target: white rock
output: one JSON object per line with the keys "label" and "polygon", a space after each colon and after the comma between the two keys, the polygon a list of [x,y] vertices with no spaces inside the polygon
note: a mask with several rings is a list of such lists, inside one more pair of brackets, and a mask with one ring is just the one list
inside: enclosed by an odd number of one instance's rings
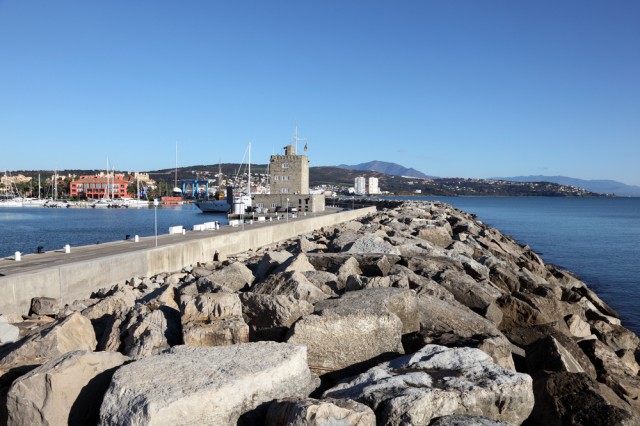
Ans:
{"label": "white rock", "polygon": [[514,424],[521,424],[533,410],[534,400],[531,377],[505,369],[494,364],[489,356],[478,349],[466,348],[448,348],[435,345],[427,345],[421,351],[379,365],[325,392],[324,397],[347,398],[368,404],[376,413],[379,425],[407,424],[416,425],[428,425],[434,418],[456,414],[479,416]]}
{"label": "white rock", "polygon": [[0,346],[5,344],[14,342],[18,340],[20,332],[19,328],[9,323],[4,317],[0,315]]}

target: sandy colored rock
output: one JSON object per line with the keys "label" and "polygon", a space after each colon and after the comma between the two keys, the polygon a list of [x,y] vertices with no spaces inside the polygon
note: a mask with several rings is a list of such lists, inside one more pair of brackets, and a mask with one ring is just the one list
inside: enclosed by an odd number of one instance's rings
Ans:
{"label": "sandy colored rock", "polygon": [[306,349],[302,346],[269,342],[260,342],[239,345],[197,348],[185,346],[177,346],[162,354],[150,357],[122,367],[114,375],[104,398],[100,412],[100,425],[140,425],[144,424],[163,425],[184,425],[201,424],[236,425],[240,416],[247,420],[253,416],[255,425],[261,423],[266,413],[265,402],[288,397],[306,397],[320,382],[309,371],[306,358]]}
{"label": "sandy colored rock", "polygon": [[312,313],[314,308],[311,304],[303,300],[299,300],[291,296],[259,294],[248,292],[240,295],[242,303],[242,310],[244,318],[249,327],[249,335],[251,341],[269,340],[278,341],[283,341],[291,325],[301,317]]}
{"label": "sandy colored rock", "polygon": [[374,413],[368,406],[354,401],[328,398],[321,400],[311,398],[301,399],[288,398],[274,402],[269,406],[265,426],[278,426],[282,425],[295,426],[376,426],[376,419]]}
{"label": "sandy colored rock", "polygon": [[403,353],[401,338],[402,323],[398,316],[387,312],[353,311],[342,314],[328,310],[319,315],[314,314],[305,316],[296,322],[290,331],[286,341],[290,343],[306,345],[308,349],[309,365],[312,370],[320,374],[336,371],[359,364],[373,362],[381,357]]}
{"label": "sandy colored rock", "polygon": [[84,425],[97,423],[102,393],[106,391],[115,368],[123,364],[128,358],[118,353],[77,350],[69,352],[40,366],[14,381],[7,396],[8,425]]}
{"label": "sandy colored rock", "polygon": [[94,350],[97,343],[91,322],[80,313],[74,313],[63,319],[58,320],[42,328],[36,332],[12,344],[2,348],[2,352],[0,356],[0,367],[34,364],[42,364],[52,359],[74,350]]}

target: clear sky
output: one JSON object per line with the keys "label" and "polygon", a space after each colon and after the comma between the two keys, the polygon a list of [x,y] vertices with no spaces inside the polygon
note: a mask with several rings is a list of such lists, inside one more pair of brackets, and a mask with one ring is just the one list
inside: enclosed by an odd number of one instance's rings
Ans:
{"label": "clear sky", "polygon": [[174,167],[177,141],[179,166],[240,162],[249,141],[252,145],[252,162],[262,163],[292,141],[295,125],[307,143],[311,166],[361,163],[376,160],[394,162],[439,177],[488,177],[538,174],[616,180],[640,186],[640,2],[636,0],[446,1],[316,1],[0,0],[0,169],[27,169],[104,168],[108,157],[115,168],[132,171]]}

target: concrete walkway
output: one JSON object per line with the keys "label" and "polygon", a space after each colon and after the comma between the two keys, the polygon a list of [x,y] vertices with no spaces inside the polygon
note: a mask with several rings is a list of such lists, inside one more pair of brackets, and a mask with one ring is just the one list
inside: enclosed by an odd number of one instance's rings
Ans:
{"label": "concrete walkway", "polygon": [[214,231],[189,231],[184,235],[159,235],[156,248],[155,236],[142,238],[137,243],[131,240],[71,248],[70,253],[65,253],[63,249],[39,254],[24,255],[21,261],[6,259],[0,260],[0,313],[28,314],[31,298],[36,297],[52,297],[69,304],[74,300],[88,297],[92,291],[135,277],[150,276],[163,272],[179,271],[186,266],[212,260],[216,253],[231,255],[271,244],[361,217],[376,211],[375,206],[361,209],[341,211],[330,209],[322,213],[302,215],[272,221],[256,222],[236,227],[226,226]]}
{"label": "concrete walkway", "polygon": [[[21,261],[15,261],[13,256],[0,259],[0,277],[5,276],[39,270],[43,268],[63,265],[68,263],[79,262],[109,256],[133,252],[141,250],[156,248],[156,239],[154,235],[149,237],[140,237],[138,243],[131,239],[85,246],[71,247],[70,253],[65,253],[63,248],[39,254],[32,254],[22,255]],[[284,223],[294,222],[314,217],[334,214],[343,210],[336,208],[327,208],[325,212],[317,213],[308,213],[306,217],[300,214],[295,217],[291,215],[285,216],[278,220],[260,222],[256,221],[235,227],[231,226],[221,226],[218,230],[194,231],[187,230],[185,235],[179,234],[168,234],[158,235],[157,242],[158,247],[173,245],[187,241],[210,238],[216,236],[233,234],[239,232],[252,229],[258,229]]]}

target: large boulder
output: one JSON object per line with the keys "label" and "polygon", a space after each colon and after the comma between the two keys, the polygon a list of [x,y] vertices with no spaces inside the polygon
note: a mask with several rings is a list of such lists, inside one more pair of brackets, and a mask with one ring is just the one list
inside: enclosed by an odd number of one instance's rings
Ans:
{"label": "large boulder", "polygon": [[95,304],[83,310],[82,313],[85,317],[90,319],[93,325],[97,339],[100,340],[109,322],[115,317],[124,318],[131,309],[135,306],[137,295],[136,291],[130,288],[125,286],[110,294]]}
{"label": "large boulder", "polygon": [[531,416],[535,424],[548,425],[638,425],[640,420],[629,411],[609,403],[597,382],[583,373],[557,372],[536,374],[534,384],[535,406]]}
{"label": "large boulder", "polygon": [[239,291],[248,288],[254,282],[254,276],[251,270],[247,266],[240,262],[234,262],[220,269],[214,271],[205,278],[215,283],[235,291]]}
{"label": "large boulder", "polygon": [[182,343],[182,340],[179,313],[173,309],[163,306],[151,311],[143,305],[138,305],[137,308],[132,310],[123,323],[121,327],[120,337],[124,353],[133,359],[139,359],[156,354],[174,345]]}
{"label": "large boulder", "polygon": [[97,423],[101,399],[108,386],[114,370],[125,362],[128,358],[119,353],[107,352],[92,352],[84,350],[75,350],[67,353],[40,366],[14,381],[7,395],[8,424],[19,425],[84,425]]}
{"label": "large boulder", "polygon": [[52,359],[74,350],[94,350],[97,343],[91,322],[80,313],[73,313],[67,317],[56,321],[12,344],[2,348],[0,356],[0,368],[12,366],[42,364]]}
{"label": "large boulder", "polygon": [[59,299],[47,297],[36,297],[31,299],[30,313],[36,315],[45,315],[54,316],[58,314],[62,307]]}
{"label": "large boulder", "polygon": [[165,425],[192,424],[236,425],[241,418],[248,424],[262,423],[267,408],[266,403],[277,399],[291,397],[306,397],[318,384],[318,379],[309,371],[306,358],[306,348],[302,346],[269,342],[260,342],[238,345],[211,347],[176,346],[165,352],[122,367],[114,374],[110,386],[105,395],[100,412],[100,425],[143,424]]}
{"label": "large boulder", "polygon": [[289,331],[287,342],[308,346],[309,365],[311,369],[319,374],[331,373],[340,370],[345,370],[345,374],[360,371],[378,362],[403,353],[401,341],[402,323],[398,316],[387,311],[373,312],[369,310],[336,311],[327,309],[317,314],[307,315],[298,320]]}
{"label": "large boulder", "polygon": [[529,416],[534,404],[531,376],[504,369],[494,364],[489,356],[478,349],[466,348],[448,348],[436,345],[427,345],[421,351],[379,365],[360,375],[344,382],[326,391],[324,397],[352,399],[369,405],[376,413],[378,424],[387,425],[400,424],[429,425],[433,418],[455,414],[478,416],[519,425]]}
{"label": "large boulder", "polygon": [[404,334],[417,331],[420,329],[418,302],[418,298],[412,290],[386,287],[388,288],[371,288],[362,290],[346,292],[342,297],[335,299],[330,299],[320,302],[315,305],[315,313],[321,315],[325,312],[331,311],[345,316],[358,311],[368,311],[374,313],[385,310],[396,315],[403,323],[402,332]]}
{"label": "large boulder", "polygon": [[508,423],[488,419],[485,417],[476,416],[454,415],[446,416],[440,417],[432,422],[429,426],[512,426]]}
{"label": "large boulder", "polygon": [[255,285],[252,289],[253,292],[258,294],[281,295],[290,295],[297,299],[306,301],[312,304],[330,297],[312,283],[300,272],[291,271],[276,274],[269,276],[266,280]]}
{"label": "large boulder", "polygon": [[343,251],[354,254],[390,254],[399,255],[400,251],[395,247],[388,243],[382,238],[377,236],[371,236],[367,235],[356,240],[350,245],[343,247]]}
{"label": "large boulder", "polygon": [[185,344],[193,346],[215,346],[249,342],[249,328],[242,316],[242,306],[238,294],[220,292],[194,295],[182,295],[180,304],[181,310],[182,336]]}
{"label": "large boulder", "polygon": [[311,398],[301,399],[288,398],[276,401],[269,406],[265,426],[278,426],[282,425],[295,426],[376,426],[376,419],[374,413],[368,406],[351,400],[330,398],[319,400]]}
{"label": "large boulder", "polygon": [[283,341],[287,332],[294,322],[300,318],[313,312],[313,305],[303,300],[298,300],[292,296],[278,295],[259,294],[248,292],[240,294],[240,298],[242,302],[242,311],[245,321],[249,327],[249,337],[250,341],[270,340],[277,341]]}

